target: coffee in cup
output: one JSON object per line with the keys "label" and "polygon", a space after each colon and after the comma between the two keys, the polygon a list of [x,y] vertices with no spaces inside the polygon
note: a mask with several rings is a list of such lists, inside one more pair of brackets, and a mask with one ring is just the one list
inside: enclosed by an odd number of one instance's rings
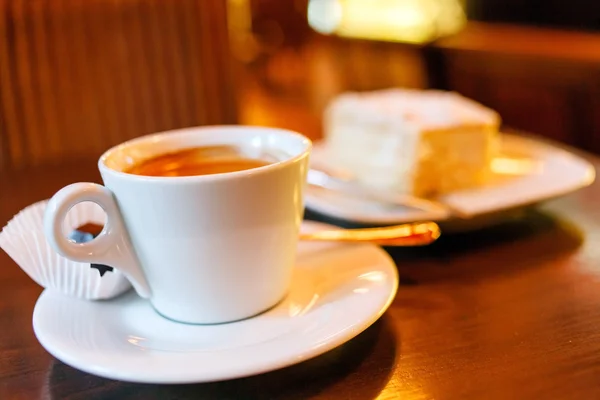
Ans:
{"label": "coffee in cup", "polygon": [[274,157],[251,158],[245,154],[243,150],[235,146],[203,146],[184,149],[158,155],[135,163],[124,172],[132,174],[150,176],[187,176],[206,175],[241,171],[265,166],[278,160]]}

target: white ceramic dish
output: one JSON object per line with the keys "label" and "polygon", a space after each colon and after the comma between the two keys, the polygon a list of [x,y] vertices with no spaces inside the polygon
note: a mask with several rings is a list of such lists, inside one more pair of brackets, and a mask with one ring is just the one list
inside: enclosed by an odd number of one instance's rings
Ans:
{"label": "white ceramic dish", "polygon": [[[456,210],[466,217],[461,220],[445,213],[432,213],[396,206],[386,205],[363,199],[350,198],[342,193],[311,186],[307,189],[305,199],[307,208],[327,216],[367,225],[383,225],[428,220],[432,220],[459,229],[463,227],[468,229],[491,222],[522,207],[534,204],[575,191],[591,184],[595,178],[595,167],[586,160],[567,151],[536,139],[503,133],[501,143],[501,155],[494,163],[495,178],[486,186],[469,190],[459,191],[443,196],[438,200]],[[335,166],[328,163],[327,149],[324,143],[315,143],[311,157],[311,164],[316,167],[323,167],[335,170]]]}
{"label": "white ceramic dish", "polygon": [[[323,353],[355,337],[378,319],[392,302],[398,287],[398,274],[394,263],[383,250],[373,245],[346,245],[322,243],[300,243],[292,288],[286,299],[270,310],[256,317],[232,323],[216,325],[191,325],[173,322],[158,315],[148,302],[131,292],[109,301],[91,302],[67,297],[57,292],[46,290],[39,298],[33,314],[33,327],[39,342],[55,357],[73,367],[103,377],[126,381],[153,383],[187,383],[223,380],[258,374],[298,363]],[[302,230],[317,229],[321,224],[305,222]]]}

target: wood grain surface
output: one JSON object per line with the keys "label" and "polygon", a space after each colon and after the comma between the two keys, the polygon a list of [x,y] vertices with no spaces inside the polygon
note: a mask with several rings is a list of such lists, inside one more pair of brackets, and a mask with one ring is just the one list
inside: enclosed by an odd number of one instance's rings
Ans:
{"label": "wood grain surface", "polygon": [[[600,398],[600,246],[600,181],[591,187],[525,212],[523,216],[492,228],[468,234],[443,236],[435,245],[426,248],[390,250],[400,270],[401,284],[397,297],[388,312],[368,330],[343,346],[305,363],[256,377],[210,384],[175,386],[136,385],[103,379],[73,369],[54,359],[37,342],[31,327],[32,310],[41,289],[23,273],[3,251],[0,255],[0,399],[346,399],[547,399]],[[0,175],[0,221],[4,222],[26,205],[47,197],[66,184],[77,181],[100,181],[94,160],[68,160],[60,165],[34,168]],[[597,166],[599,160],[589,157]]]}

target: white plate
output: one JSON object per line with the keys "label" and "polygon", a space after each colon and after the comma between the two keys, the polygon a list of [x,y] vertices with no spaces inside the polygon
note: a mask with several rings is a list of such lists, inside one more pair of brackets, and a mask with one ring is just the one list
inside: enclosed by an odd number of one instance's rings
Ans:
{"label": "white plate", "polygon": [[[253,318],[233,323],[217,325],[189,325],[173,322],[158,315],[148,303],[131,292],[112,300],[95,302],[67,297],[52,291],[45,290],[38,300],[33,313],[33,325],[36,336],[44,348],[58,359],[71,366],[86,372],[109,378],[127,381],[153,383],[188,383],[224,380],[262,373],[294,364],[319,355],[353,338],[372,324],[384,313],[394,298],[398,285],[398,276],[394,261],[381,249],[372,245],[348,245],[317,243],[301,243],[292,288],[286,299],[269,311]],[[303,230],[316,229],[325,225],[307,222],[303,226]]]}
{"label": "white plate", "polygon": [[[503,134],[501,144],[501,154],[494,164],[495,176],[488,185],[470,190],[457,191],[441,197],[440,201],[459,211],[469,219],[474,219],[485,216],[489,220],[489,216],[546,200],[575,191],[591,184],[595,178],[595,167],[582,158],[562,149],[534,139],[515,135]],[[367,200],[348,197],[342,193],[309,186],[305,198],[307,208],[327,216],[364,224],[393,224],[426,220],[431,220],[441,222],[454,220],[453,216],[442,213],[432,213],[396,206],[385,205]],[[311,161],[312,165],[335,169],[335,165],[330,165],[326,145],[321,142],[314,145]]]}

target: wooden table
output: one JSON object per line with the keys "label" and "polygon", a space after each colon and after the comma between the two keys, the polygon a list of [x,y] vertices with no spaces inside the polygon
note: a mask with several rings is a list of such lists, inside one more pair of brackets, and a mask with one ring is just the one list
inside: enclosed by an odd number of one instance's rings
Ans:
{"label": "wooden table", "polygon": [[[591,187],[528,212],[525,217],[485,231],[443,237],[431,248],[393,250],[402,278],[398,295],[388,312],[372,327],[348,343],[326,354],[302,364],[260,376],[219,383],[179,386],[138,385],[107,380],[80,372],[54,359],[37,342],[31,327],[32,309],[41,290],[4,253],[0,251],[0,399],[199,399],[332,399],[592,399],[600,397],[600,242],[600,187],[600,181]],[[0,175],[0,220],[2,224],[24,206],[50,196],[62,186],[75,181],[100,181],[94,160],[73,160],[57,166],[48,166]]]}

